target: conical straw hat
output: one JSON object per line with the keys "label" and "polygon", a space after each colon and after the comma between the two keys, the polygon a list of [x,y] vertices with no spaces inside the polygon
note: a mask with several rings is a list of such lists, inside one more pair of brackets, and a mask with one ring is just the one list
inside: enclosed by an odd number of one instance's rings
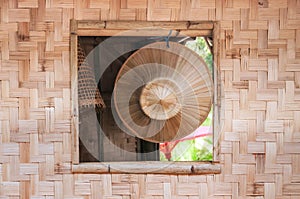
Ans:
{"label": "conical straw hat", "polygon": [[84,108],[95,107],[97,111],[100,108],[105,108],[105,105],[96,83],[95,79],[94,70],[93,66],[89,65],[85,60],[86,57],[84,52],[80,45],[79,41],[78,44],[78,57],[78,99],[80,108]]}
{"label": "conical straw hat", "polygon": [[121,128],[128,133],[152,142],[164,142],[178,140],[188,135],[198,128],[204,121],[210,111],[212,103],[213,85],[210,73],[207,66],[200,56],[193,51],[182,45],[171,41],[168,46],[163,42],[155,42],[140,49],[130,56],[122,66],[116,79],[113,98],[116,114],[119,119]]}

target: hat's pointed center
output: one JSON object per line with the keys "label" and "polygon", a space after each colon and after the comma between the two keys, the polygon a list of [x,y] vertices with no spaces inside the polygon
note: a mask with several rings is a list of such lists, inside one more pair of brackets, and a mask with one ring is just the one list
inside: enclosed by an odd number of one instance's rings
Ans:
{"label": "hat's pointed center", "polygon": [[140,100],[140,104],[142,109],[146,115],[153,119],[160,120],[165,120],[169,119],[173,117],[180,111],[181,107],[176,93],[178,93],[178,88],[175,83],[169,80],[161,79],[157,79],[146,84],[141,93]]}

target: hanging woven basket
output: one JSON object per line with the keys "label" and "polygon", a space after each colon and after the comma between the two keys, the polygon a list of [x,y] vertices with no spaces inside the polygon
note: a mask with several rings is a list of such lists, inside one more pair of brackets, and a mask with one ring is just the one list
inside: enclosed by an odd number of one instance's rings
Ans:
{"label": "hanging woven basket", "polygon": [[104,108],[105,108],[105,105],[103,100],[96,83],[95,79],[94,70],[93,66],[90,65],[85,61],[86,57],[84,52],[80,45],[79,41],[78,43],[78,93],[78,97],[79,107],[82,108],[89,108],[93,107],[97,110]]}
{"label": "hanging woven basket", "polygon": [[177,140],[183,138],[196,130],[204,121],[210,111],[212,103],[213,85],[210,73],[207,66],[200,56],[193,51],[182,45],[174,42],[170,42],[168,47],[164,42],[155,42],[140,49],[130,56],[122,66],[116,79],[113,97],[115,109],[120,121],[127,133],[134,135],[145,140],[158,143]]}

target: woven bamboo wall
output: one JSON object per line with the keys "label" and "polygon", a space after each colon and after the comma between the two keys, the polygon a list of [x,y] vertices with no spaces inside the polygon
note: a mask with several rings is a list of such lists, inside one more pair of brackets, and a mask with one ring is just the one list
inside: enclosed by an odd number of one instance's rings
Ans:
{"label": "woven bamboo wall", "polygon": [[[0,130],[0,198],[95,198],[114,199],[145,198],[169,199],[244,198],[300,198],[300,0],[294,0],[167,0],[0,0],[0,7]],[[220,65],[225,101],[225,120],[220,141],[220,159],[223,172],[219,175],[190,176],[162,175],[115,175],[71,174],[70,89],[69,48],[69,22],[71,18],[91,20],[159,20],[174,21],[179,20],[213,20],[220,21]]]}

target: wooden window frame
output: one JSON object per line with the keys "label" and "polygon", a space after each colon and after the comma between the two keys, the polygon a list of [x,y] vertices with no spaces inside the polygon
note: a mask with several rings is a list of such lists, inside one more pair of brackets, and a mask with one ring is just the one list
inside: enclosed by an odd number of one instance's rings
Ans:
{"label": "wooden window frame", "polygon": [[[219,22],[201,21],[160,22],[140,21],[94,21],[76,20],[72,19],[70,29],[70,56],[71,78],[72,116],[71,120],[72,146],[72,172],[77,173],[127,173],[146,174],[150,173],[155,174],[217,174],[221,172],[221,168],[219,162],[219,145],[218,141],[220,128],[220,106],[221,102],[219,69],[219,55],[218,51],[219,45]],[[79,36],[112,36],[124,31],[141,28],[145,28],[146,27],[162,28],[167,30],[166,34],[170,30],[174,30],[190,37],[203,36],[209,36],[213,37],[214,77],[214,96],[213,103],[214,107],[213,132],[213,161],[211,162],[194,161],[186,162],[175,162],[151,161],[117,162],[99,162],[79,163],[79,115],[77,79],[78,81],[77,56],[77,44]],[[155,29],[149,31],[149,36],[161,36],[161,31],[156,32]],[[130,31],[130,36],[136,36],[140,33],[138,31],[134,32]]]}

